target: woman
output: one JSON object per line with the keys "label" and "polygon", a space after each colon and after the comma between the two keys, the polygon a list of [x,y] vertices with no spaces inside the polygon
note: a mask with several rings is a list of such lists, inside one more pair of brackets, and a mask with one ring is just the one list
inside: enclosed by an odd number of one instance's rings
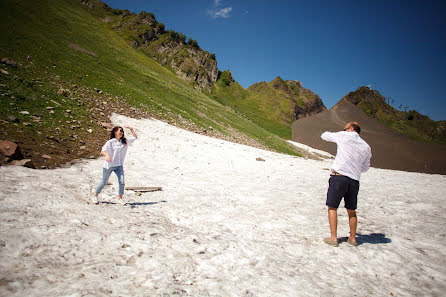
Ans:
{"label": "woman", "polygon": [[110,140],[108,140],[102,148],[101,152],[106,158],[103,167],[103,174],[101,183],[97,188],[91,199],[93,204],[98,204],[98,196],[106,184],[112,172],[115,172],[118,178],[119,190],[119,196],[118,203],[122,205],[127,204],[123,201],[124,187],[125,185],[123,164],[127,151],[128,145],[133,143],[138,138],[133,128],[126,126],[132,133],[133,137],[125,138],[124,131],[122,127],[117,126],[111,131]]}

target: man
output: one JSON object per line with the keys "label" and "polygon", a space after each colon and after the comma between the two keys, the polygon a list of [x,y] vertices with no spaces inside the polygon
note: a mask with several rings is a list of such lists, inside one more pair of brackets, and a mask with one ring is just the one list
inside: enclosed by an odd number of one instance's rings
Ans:
{"label": "man", "polygon": [[349,219],[350,235],[347,241],[350,245],[357,246],[356,236],[357,222],[356,212],[357,204],[357,197],[359,189],[359,182],[361,173],[366,171],[370,168],[371,150],[370,146],[359,136],[361,130],[358,122],[351,122],[346,124],[344,131],[333,133],[329,132],[325,132],[320,136],[323,140],[337,143],[337,153],[332,166],[329,182],[329,186],[326,203],[328,207],[328,217],[331,234],[331,238],[325,238],[324,242],[332,246],[338,247],[337,230],[337,209],[343,197]]}

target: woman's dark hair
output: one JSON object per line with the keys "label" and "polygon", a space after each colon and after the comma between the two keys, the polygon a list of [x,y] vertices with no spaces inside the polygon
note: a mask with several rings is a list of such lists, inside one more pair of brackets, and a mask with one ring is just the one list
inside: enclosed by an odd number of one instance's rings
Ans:
{"label": "woman's dark hair", "polygon": [[121,140],[125,145],[126,143],[126,138],[124,136],[124,129],[122,127],[118,126],[117,126],[113,128],[110,135],[110,139],[116,138],[115,133],[120,129],[122,130],[123,134]]}

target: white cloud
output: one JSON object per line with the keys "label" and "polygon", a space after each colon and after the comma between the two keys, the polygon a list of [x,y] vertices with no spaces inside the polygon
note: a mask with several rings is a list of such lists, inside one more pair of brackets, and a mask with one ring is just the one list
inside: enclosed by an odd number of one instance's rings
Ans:
{"label": "white cloud", "polygon": [[226,18],[230,17],[230,12],[232,11],[232,7],[228,7],[221,9],[215,12],[215,17],[221,17]]}
{"label": "white cloud", "polygon": [[219,18],[219,17],[223,18],[227,18],[231,17],[230,12],[231,14],[232,8],[232,6],[230,6],[223,8],[218,8],[221,7],[223,4],[223,0],[214,0],[214,4],[212,9],[208,9],[207,12],[207,14],[211,16],[213,18]]}
{"label": "white cloud", "polygon": [[218,17],[224,18],[228,18],[232,16],[230,14],[232,10],[232,7],[227,7],[225,8],[224,8],[217,10],[216,9],[208,10],[208,14],[213,18],[220,18]]}

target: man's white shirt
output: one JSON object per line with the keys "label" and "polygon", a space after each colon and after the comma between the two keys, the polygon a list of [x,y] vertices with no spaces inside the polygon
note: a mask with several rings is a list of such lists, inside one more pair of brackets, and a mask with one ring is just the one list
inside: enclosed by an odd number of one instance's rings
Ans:
{"label": "man's white shirt", "polygon": [[358,181],[360,180],[361,173],[367,171],[370,166],[370,160],[372,155],[370,146],[359,136],[357,132],[349,131],[342,131],[338,132],[325,132],[320,136],[323,140],[337,143],[337,153],[332,166],[332,169],[341,174]]}

